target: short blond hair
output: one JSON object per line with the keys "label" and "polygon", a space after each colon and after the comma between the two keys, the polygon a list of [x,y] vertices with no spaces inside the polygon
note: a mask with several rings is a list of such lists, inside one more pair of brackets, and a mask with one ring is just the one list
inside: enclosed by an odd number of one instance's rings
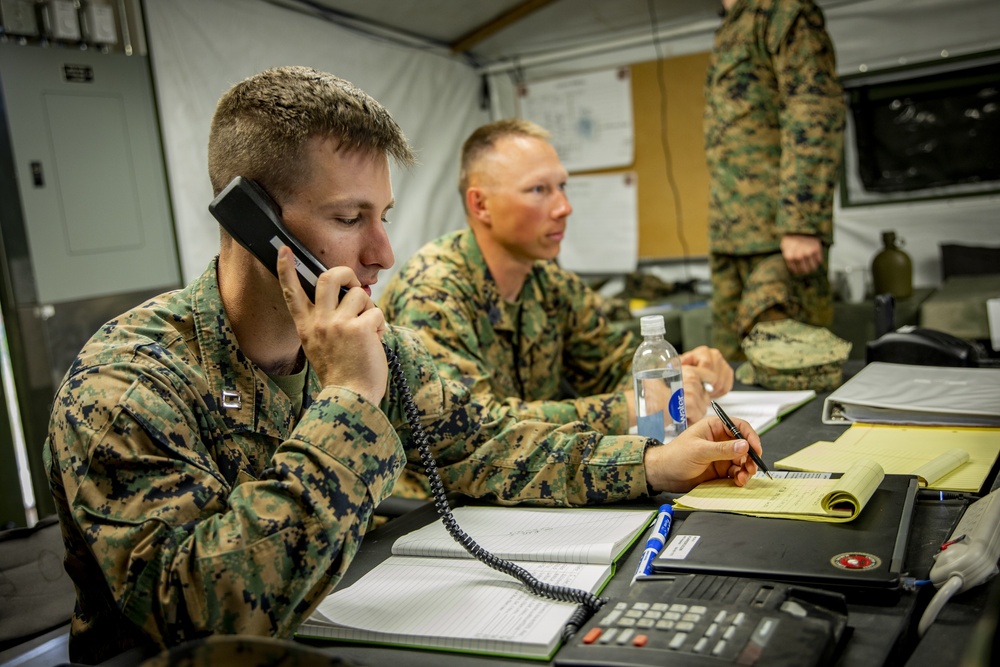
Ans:
{"label": "short blond hair", "polygon": [[462,146],[459,180],[459,191],[464,205],[466,191],[469,187],[470,175],[476,164],[482,157],[494,149],[500,139],[511,136],[531,137],[548,141],[551,135],[546,129],[531,121],[519,118],[509,118],[496,121],[480,126],[465,141]]}
{"label": "short blond hair", "polygon": [[265,70],[238,83],[220,98],[212,120],[208,146],[209,173],[214,193],[218,194],[236,175],[257,181],[272,197],[284,197],[305,177],[303,149],[308,140],[317,136],[337,140],[340,150],[359,150],[390,155],[402,166],[411,166],[415,160],[413,152],[401,129],[381,104],[351,83],[334,75],[303,66],[289,66]]}

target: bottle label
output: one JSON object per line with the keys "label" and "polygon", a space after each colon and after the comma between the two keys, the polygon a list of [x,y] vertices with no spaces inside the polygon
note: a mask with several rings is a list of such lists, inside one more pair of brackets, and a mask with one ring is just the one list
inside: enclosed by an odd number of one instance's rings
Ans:
{"label": "bottle label", "polygon": [[665,440],[665,425],[663,411],[659,411],[651,415],[641,416],[637,416],[637,430],[638,434],[644,437],[653,438],[661,442]]}
{"label": "bottle label", "polygon": [[668,406],[668,413],[676,424],[683,425],[680,430],[683,430],[687,422],[683,385],[671,394]]}

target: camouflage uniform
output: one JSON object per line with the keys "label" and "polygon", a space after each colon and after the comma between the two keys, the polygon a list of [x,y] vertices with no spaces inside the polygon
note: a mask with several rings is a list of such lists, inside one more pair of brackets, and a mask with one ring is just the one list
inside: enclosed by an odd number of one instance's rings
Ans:
{"label": "camouflage uniform", "polygon": [[[706,152],[710,176],[709,230],[713,289],[713,344],[729,359],[741,358],[739,342],[762,312],[776,305],[790,317],[817,325],[829,325],[833,319],[826,259],[832,240],[832,203],[840,165],[845,106],[836,72],[834,48],[824,28],[824,16],[811,0],[737,0],[717,32],[707,76],[705,118]],[[815,274],[801,277],[789,274],[780,255],[780,241],[785,234],[816,235],[824,245],[824,263]]]}
{"label": "camouflage uniform", "polygon": [[[374,507],[389,494],[403,466],[419,467],[419,457],[398,398],[390,391],[379,407],[342,387],[321,387],[313,370],[308,371],[302,411],[293,415],[288,397],[241,352],[221,304],[214,261],[202,276],[186,288],[159,296],[106,324],[81,351],[57,392],[44,454],[67,548],[66,567],[77,587],[78,601],[72,625],[71,659],[96,662],[136,645],[168,646],[213,633],[287,637],[337,583],[354,556]],[[487,412],[462,385],[441,377],[420,340],[408,330],[389,328],[384,339],[398,354],[447,488],[503,503],[526,502],[548,505],[600,503],[642,496],[646,491],[642,439],[603,437],[580,422],[562,426],[513,420],[503,410]]]}
{"label": "camouflage uniform", "polygon": [[603,315],[603,301],[574,274],[559,268],[554,262],[536,261],[516,304],[507,304],[501,297],[472,232],[468,229],[445,235],[420,249],[388,284],[379,302],[388,321],[418,330],[443,374],[467,385],[493,414],[512,414],[519,418],[564,423],[582,420],[601,433],[628,433],[629,418],[623,390],[630,381],[631,360],[637,342],[629,332],[611,327]]}

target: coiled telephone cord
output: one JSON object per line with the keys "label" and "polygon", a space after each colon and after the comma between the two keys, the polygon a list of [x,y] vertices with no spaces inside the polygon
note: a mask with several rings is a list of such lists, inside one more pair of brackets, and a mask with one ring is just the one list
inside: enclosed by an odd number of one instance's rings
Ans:
{"label": "coiled telephone cord", "polygon": [[564,629],[563,638],[568,639],[607,601],[585,590],[542,582],[525,569],[488,551],[480,545],[459,526],[453,514],[425,433],[420,423],[419,416],[409,387],[403,375],[398,356],[394,350],[383,344],[388,362],[393,385],[398,393],[420,454],[433,496],[436,509],[449,534],[473,556],[491,568],[519,580],[532,594],[560,601],[578,603],[578,607]]}

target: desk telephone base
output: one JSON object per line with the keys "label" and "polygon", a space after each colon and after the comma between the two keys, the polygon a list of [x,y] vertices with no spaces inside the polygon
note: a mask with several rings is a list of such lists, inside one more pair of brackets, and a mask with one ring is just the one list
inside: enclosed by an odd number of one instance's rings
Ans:
{"label": "desk telephone base", "polygon": [[701,667],[725,662],[741,665],[819,666],[832,662],[847,624],[847,608],[842,594],[787,584],[724,576],[682,574],[678,575],[658,575],[635,582],[625,597],[610,600],[557,654],[553,663],[559,667],[639,667],[658,665]]}

